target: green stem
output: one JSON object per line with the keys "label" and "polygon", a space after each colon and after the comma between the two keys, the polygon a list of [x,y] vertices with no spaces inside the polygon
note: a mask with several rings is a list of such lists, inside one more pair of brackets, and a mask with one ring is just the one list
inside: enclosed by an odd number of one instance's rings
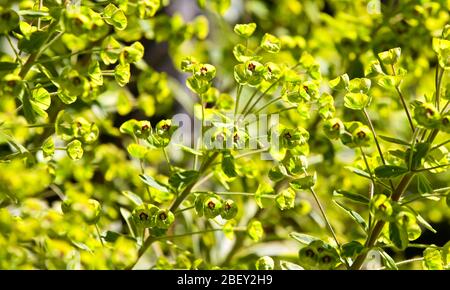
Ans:
{"label": "green stem", "polygon": [[[403,107],[407,116],[408,121],[412,131],[413,133],[415,130],[409,110],[402,92],[401,91],[399,86],[397,84],[395,87],[397,92],[399,96]],[[393,75],[396,76],[396,72],[393,64],[390,66],[392,67]]]}
{"label": "green stem", "polygon": [[10,36],[8,35],[10,34],[5,34],[6,37],[8,42],[16,57],[16,61],[20,61],[19,62],[22,66],[22,61],[21,61],[19,53],[16,49],[13,44]]}
{"label": "green stem", "polygon": [[249,98],[246,103],[246,104],[243,109],[242,112],[242,113],[246,113],[245,112],[253,99],[256,95],[258,93],[258,89],[255,89],[253,93]]}
{"label": "green stem", "polygon": [[[270,101],[254,112],[254,114],[258,114],[260,112],[274,103],[278,102],[278,101],[282,100],[282,97],[278,97]],[[243,116],[245,117],[243,118],[245,118],[247,114]]]}
{"label": "green stem", "polygon": [[186,207],[182,209],[180,209],[174,212],[175,215],[180,214],[182,212],[190,210],[195,208],[195,206],[188,206],[190,207]]}
{"label": "green stem", "polygon": [[316,193],[312,187],[309,188],[309,189],[313,196],[317,204],[329,230],[333,237],[338,247],[340,247],[340,244],[334,231],[329,220],[321,203]]}
{"label": "green stem", "polygon": [[[408,186],[413,178],[415,174],[411,172],[405,175],[404,175],[391,197],[392,201],[398,201],[401,196],[406,190]],[[373,229],[370,233],[368,239],[366,240],[365,247],[367,249],[371,249],[375,244],[385,224],[385,221],[379,220],[375,225]],[[360,269],[369,251],[365,251],[356,257],[352,265],[351,264],[351,269],[355,270]]]}
{"label": "green stem", "polygon": [[166,148],[164,148],[166,147],[162,148],[162,150],[164,154],[167,164],[169,168],[169,172],[171,173],[173,172],[173,168],[168,155]]}
{"label": "green stem", "polygon": [[442,69],[440,69],[440,67],[439,62],[436,67],[435,80],[436,93],[435,94],[436,100],[435,105],[436,103],[436,107],[439,111],[440,103],[440,91],[442,80],[444,74],[444,70]]}
{"label": "green stem", "polygon": [[[371,180],[371,187],[370,193],[369,200],[372,200],[373,196],[373,188],[375,185],[375,180],[373,176],[372,172],[369,165],[365,154],[361,146],[360,149],[360,150],[367,169],[369,173]],[[369,211],[368,224],[369,229],[371,228],[372,224],[372,216],[370,212]]]}
{"label": "green stem", "polygon": [[[422,257],[418,258],[415,258],[402,261],[395,263],[398,267],[399,266],[410,263],[419,261],[423,261],[425,259]],[[387,268],[385,267],[381,267],[381,268],[376,269],[378,270],[383,270]]]}
{"label": "green stem", "polygon": [[[386,165],[386,162],[383,155],[380,144],[379,143],[377,135],[374,127],[366,108],[364,108],[363,111],[365,117],[369,125],[371,131],[374,137],[374,140],[380,157],[383,164],[384,165]],[[394,190],[394,186],[392,182],[393,181],[389,179],[391,189]]]}
{"label": "green stem", "polygon": [[[184,200],[191,192],[191,190],[195,185],[199,178],[197,178],[197,179],[191,182],[181,193],[174,202],[170,208],[170,211],[175,212],[179,206]],[[139,251],[137,260],[136,261],[145,253],[148,248],[152,243],[161,238],[155,237],[148,237],[144,242]],[[219,153],[215,152],[204,162],[199,171],[199,176],[205,171],[207,170],[210,165],[218,155],[218,154]]]}
{"label": "green stem", "polygon": [[279,78],[270,85],[256,100],[248,109],[247,112],[241,112],[245,115],[249,115],[247,114],[250,113],[259,102],[277,83],[282,79],[280,78]]}
{"label": "green stem", "polygon": [[105,246],[101,235],[100,232],[99,228],[97,223],[96,222],[95,226],[97,234],[103,248]]}
{"label": "green stem", "polygon": [[435,150],[442,146],[446,145],[446,144],[450,143],[450,139],[448,140],[447,140],[443,142],[432,147],[431,146],[430,152]]}
{"label": "green stem", "polygon": [[433,194],[425,194],[418,196],[414,198],[412,198],[404,202],[399,202],[399,204],[404,205],[408,204],[415,201],[428,198],[431,197],[442,197],[447,196],[447,193],[437,193]]}
{"label": "green stem", "polygon": [[243,89],[243,85],[239,84],[237,90],[235,105],[234,115],[234,119],[236,120],[239,106],[240,99]]}
{"label": "green stem", "polygon": [[413,170],[413,172],[420,172],[432,170],[441,168],[450,166],[450,164],[442,164],[437,166],[426,168],[422,168]]}

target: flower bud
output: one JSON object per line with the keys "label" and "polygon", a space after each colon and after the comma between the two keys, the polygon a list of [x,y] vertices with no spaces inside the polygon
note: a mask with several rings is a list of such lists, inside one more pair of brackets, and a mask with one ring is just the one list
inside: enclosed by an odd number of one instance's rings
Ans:
{"label": "flower bud", "polygon": [[155,221],[155,226],[160,229],[165,229],[169,228],[172,223],[173,223],[175,218],[172,212],[169,211],[165,209],[161,209],[155,213],[153,217]]}
{"label": "flower bud", "polygon": [[260,257],[256,262],[256,269],[259,270],[273,270],[274,268],[274,262],[272,258],[268,256],[262,256],[264,257]]}
{"label": "flower bud", "polygon": [[135,224],[139,225],[146,228],[154,227],[156,224],[155,225],[155,221],[153,218],[155,214],[160,210],[157,206],[150,204],[142,204],[134,209],[132,213],[132,217]]}
{"label": "flower bud", "polygon": [[443,115],[440,121],[439,129],[444,132],[449,133],[450,133],[450,114],[446,113],[448,114]]}
{"label": "flower bud", "polygon": [[357,127],[352,133],[352,139],[353,143],[357,146],[370,146],[370,144],[373,139],[372,133],[368,127],[364,125]]}
{"label": "flower bud", "polygon": [[370,210],[373,215],[378,219],[388,221],[393,212],[393,208],[387,196],[383,194],[378,194],[373,197],[369,205]]}
{"label": "flower bud", "polygon": [[222,218],[226,219],[228,220],[233,218],[236,216],[238,209],[234,201],[230,199],[224,201],[221,214]]}
{"label": "flower bud", "polygon": [[209,82],[210,81],[215,77],[216,73],[216,69],[213,65],[207,64],[199,64],[195,66],[194,73],[194,77],[197,79],[207,81]]}
{"label": "flower bud", "polygon": [[331,139],[338,139],[340,135],[344,132],[345,128],[343,123],[340,119],[336,118],[326,120],[323,126],[324,131],[327,137]]}
{"label": "flower bud", "polygon": [[421,103],[414,108],[414,117],[418,124],[426,128],[431,129],[437,128],[440,125],[441,121],[440,114],[433,104],[429,103]]}
{"label": "flower bud", "polygon": [[215,195],[212,195],[208,197],[203,201],[203,205],[204,215],[208,218],[214,218],[220,214],[222,210],[223,205],[222,202],[219,197]]}

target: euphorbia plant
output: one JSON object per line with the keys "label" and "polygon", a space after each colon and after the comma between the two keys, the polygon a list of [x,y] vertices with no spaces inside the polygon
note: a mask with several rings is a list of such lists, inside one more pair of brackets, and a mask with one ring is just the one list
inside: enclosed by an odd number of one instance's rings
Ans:
{"label": "euphorbia plant", "polygon": [[[361,269],[369,253],[379,253],[385,267],[391,269],[419,260],[429,269],[449,268],[448,245],[414,244],[423,231],[435,231],[428,219],[435,219],[424,205],[449,198],[447,184],[439,179],[449,165],[446,135],[450,130],[448,79],[450,48],[449,26],[441,27],[431,43],[423,43],[426,59],[435,59],[433,86],[420,84],[425,65],[411,72],[410,52],[417,48],[415,43],[405,44],[406,57],[401,47],[390,48],[378,44],[389,35],[383,30],[395,15],[395,10],[364,24],[351,39],[339,39],[336,50],[319,46],[324,41],[313,28],[301,30],[319,21],[314,13],[319,4],[309,2],[305,13],[301,1],[279,1],[275,14],[286,8],[295,15],[307,14],[308,20],[298,28],[280,18],[285,30],[260,20],[265,10],[255,10],[255,22],[225,26],[221,15],[209,16],[221,24],[222,42],[204,41],[208,34],[208,18],[201,15],[186,23],[177,12],[170,16],[160,9],[169,5],[168,1],[83,1],[78,5],[63,1],[6,1],[0,12],[0,34],[11,52],[0,54],[1,111],[0,118],[0,268],[99,269],[109,268],[206,269],[232,268],[253,269]],[[149,53],[147,40],[169,43],[169,53],[184,84],[160,70]],[[339,13],[332,19],[324,12],[322,29],[333,35],[350,12],[344,4],[331,1]],[[230,1],[197,1],[200,8],[225,13]],[[425,23],[434,28],[435,5],[425,4],[413,7],[423,15],[431,15]],[[421,258],[403,260],[402,253],[412,247],[426,248]],[[327,50],[362,66],[343,63],[339,70],[334,68],[335,61],[323,52]],[[195,118],[172,111],[172,96]],[[396,4],[410,24],[411,7]],[[272,250],[286,245],[293,245],[288,252]],[[345,41],[360,45],[349,52]],[[414,84],[426,92],[417,97]],[[373,35],[373,44],[367,45],[368,35]],[[361,7],[356,1],[348,6]]]}

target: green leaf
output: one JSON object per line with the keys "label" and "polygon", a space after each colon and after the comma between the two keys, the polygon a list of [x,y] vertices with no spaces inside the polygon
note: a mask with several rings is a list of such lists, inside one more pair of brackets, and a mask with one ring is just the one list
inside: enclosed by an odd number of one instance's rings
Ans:
{"label": "green leaf", "polygon": [[299,265],[295,264],[294,263],[282,260],[280,260],[280,268],[283,270],[304,270],[304,268]]}
{"label": "green leaf", "polygon": [[309,245],[310,243],[314,241],[319,240],[318,238],[305,234],[300,233],[296,232],[292,232],[288,235],[292,238],[300,243],[305,245]]}
{"label": "green leaf", "polygon": [[186,186],[197,180],[199,176],[199,172],[194,170],[187,170],[185,171],[177,172],[173,174],[169,177],[169,184],[174,188],[177,190],[180,190]]}
{"label": "green leaf", "polygon": [[97,86],[102,86],[103,84],[103,77],[102,72],[100,68],[100,65],[98,61],[93,61],[89,67],[88,71],[88,75],[90,78],[92,83]]}
{"label": "green leaf", "polygon": [[439,65],[444,69],[446,70],[450,69],[450,40],[438,38],[433,38],[432,45],[434,51],[435,51],[438,56]]}
{"label": "green leaf", "polygon": [[[430,148],[430,144],[425,142],[426,143],[419,143],[415,144],[413,152],[414,152],[412,158],[412,164],[410,164],[411,169],[415,169],[421,166],[422,164],[423,159],[425,158],[428,153]],[[407,162],[409,165],[409,154],[407,154],[407,158],[408,158]],[[410,153],[410,150],[407,152]]]}
{"label": "green leaf", "polygon": [[377,177],[382,178],[391,178],[400,176],[408,172],[408,169],[403,167],[392,165],[383,165],[376,168],[375,168],[374,172]]}
{"label": "green leaf", "polygon": [[179,147],[184,151],[193,155],[199,156],[203,156],[203,153],[201,151],[193,149],[193,148],[180,144],[173,144],[178,147]]}
{"label": "green leaf", "polygon": [[314,186],[316,182],[317,176],[315,172],[313,175],[308,175],[301,178],[296,178],[298,179],[293,180],[289,183],[291,187],[297,190],[304,189],[308,189]]}
{"label": "green leaf", "polygon": [[271,34],[267,33],[262,38],[260,46],[266,51],[270,53],[277,53],[280,51],[281,47],[281,41],[275,36]]}
{"label": "green leaf", "polygon": [[109,24],[113,26],[118,30],[124,30],[127,26],[127,18],[124,12],[113,4],[110,4],[105,7],[104,12],[104,20]]}
{"label": "green leaf", "polygon": [[422,174],[418,174],[416,175],[417,183],[417,188],[419,193],[421,194],[432,193],[433,191],[433,189],[429,180]]}
{"label": "green leaf", "polygon": [[236,177],[237,175],[234,164],[234,158],[232,154],[231,156],[231,153],[227,151],[224,151],[222,157],[222,169],[226,176],[231,177]]}
{"label": "green leaf", "polygon": [[345,168],[358,175],[362,177],[369,178],[367,179],[371,179],[371,177],[369,173],[363,170],[350,166],[346,166]]}
{"label": "green leaf", "polygon": [[46,31],[36,31],[31,34],[29,38],[25,38],[25,37],[20,40],[19,39],[18,46],[19,50],[20,50],[27,53],[33,53],[39,50],[44,44],[47,41],[48,37],[48,32]]}
{"label": "green leaf", "polygon": [[406,228],[397,224],[396,222],[393,222],[389,223],[389,238],[397,249],[403,250],[407,247],[409,242],[408,237],[408,233]]}
{"label": "green leaf", "polygon": [[114,76],[117,82],[121,87],[125,86],[129,82],[131,74],[130,73],[130,64],[126,63],[124,64],[118,64],[115,68],[114,72]]}
{"label": "green leaf", "polygon": [[396,64],[401,54],[401,48],[399,47],[391,49],[387,50],[389,51],[384,51],[379,53],[378,56],[383,64],[386,65],[392,65]]}
{"label": "green leaf", "polygon": [[82,158],[84,152],[82,147],[82,143],[78,140],[74,140],[67,145],[66,151],[69,157],[74,160],[77,160]]}
{"label": "green leaf", "polygon": [[134,144],[130,144],[127,148],[128,153],[133,157],[139,159],[144,159],[146,155],[148,152],[148,148],[142,145],[132,143]]}
{"label": "green leaf", "polygon": [[12,62],[8,62],[0,61],[0,72],[5,72],[12,71],[17,68],[18,64],[19,63]]}
{"label": "green leaf", "polygon": [[256,58],[253,56],[254,52],[250,50],[245,46],[241,44],[238,44],[234,46],[233,50],[233,54],[237,61],[244,63]]}
{"label": "green leaf", "polygon": [[51,103],[51,97],[47,90],[43,88],[39,88],[32,91],[32,95],[30,99],[30,103],[33,110],[39,115],[43,117],[47,117],[47,115],[46,111],[49,107]]}
{"label": "green leaf", "polygon": [[334,79],[329,81],[329,83],[330,87],[336,90],[340,90],[347,89],[349,85],[349,76],[346,74],[344,74]]}
{"label": "green leaf", "polygon": [[68,94],[64,92],[60,91],[57,94],[57,95],[61,101],[65,104],[70,104],[74,103],[77,99],[77,96],[75,95]]}
{"label": "green leaf", "polygon": [[364,251],[364,246],[360,243],[357,241],[352,241],[348,243],[342,245],[342,254],[344,257],[348,257],[350,258],[355,256],[358,255]]}
{"label": "green leaf", "polygon": [[199,94],[203,94],[207,92],[209,90],[210,86],[210,82],[207,81],[207,80],[195,78],[196,77],[192,76],[186,79],[186,86],[192,91],[195,93]]}
{"label": "green leaf", "polygon": [[133,63],[137,62],[143,58],[144,54],[144,46],[139,42],[134,42],[131,46],[125,47],[122,53],[121,54],[121,62],[124,63]]}
{"label": "green leaf", "polygon": [[257,270],[273,270],[274,268],[274,262],[272,258],[268,256],[265,256],[261,257],[257,260],[255,265]]}
{"label": "green leaf", "polygon": [[42,146],[42,149],[45,157],[52,156],[54,156],[53,155],[55,151],[55,145],[52,137],[48,137],[44,142]]}
{"label": "green leaf", "polygon": [[256,23],[250,23],[246,24],[236,24],[234,27],[234,31],[236,34],[245,38],[249,38],[254,32],[257,26]]}
{"label": "green leaf", "polygon": [[344,97],[344,106],[350,109],[355,110],[362,110],[370,104],[371,100],[371,98],[367,95],[363,93],[347,93]]}
{"label": "green leaf", "polygon": [[143,202],[141,198],[137,195],[134,193],[130,191],[122,191],[121,193],[130,200],[137,206],[139,206],[143,204]]}
{"label": "green leaf", "polygon": [[255,198],[256,204],[261,208],[265,208],[263,207],[267,206],[263,200],[263,195],[272,195],[274,191],[272,187],[267,183],[263,181],[261,182],[260,182],[254,196]]}
{"label": "green leaf", "polygon": [[102,238],[107,242],[112,243],[116,242],[118,238],[124,236],[119,233],[111,231],[107,231],[104,237]]}
{"label": "green leaf", "polygon": [[391,256],[385,252],[382,248],[378,248],[378,250],[380,254],[382,259],[383,259],[385,267],[388,269],[393,270],[398,270],[398,268],[395,262]]}
{"label": "green leaf", "polygon": [[250,222],[247,227],[247,232],[250,237],[253,241],[257,242],[263,237],[264,231],[261,222],[257,220],[254,220]]}
{"label": "green leaf", "polygon": [[371,86],[371,80],[366,78],[355,78],[351,80],[350,80],[348,88],[349,91],[353,93],[360,93],[367,94]]}
{"label": "green leaf", "polygon": [[425,249],[423,253],[424,260],[423,263],[424,268],[428,270],[444,270],[442,257],[441,252],[441,251],[433,247],[428,247],[430,248]]}
{"label": "green leaf", "polygon": [[351,209],[340,203],[334,200],[335,205],[336,204],[348,214],[356,223],[360,225],[363,230],[366,231],[367,227],[367,223],[365,221],[361,216],[361,215]]}
{"label": "green leaf", "polygon": [[410,143],[406,141],[400,139],[387,136],[381,135],[379,135],[377,136],[384,140],[388,142],[401,145],[410,146]]}
{"label": "green leaf", "polygon": [[295,204],[296,192],[291,188],[287,188],[278,193],[275,199],[275,201],[280,210],[290,209],[294,208]]}
{"label": "green leaf", "polygon": [[424,226],[425,228],[429,230],[435,234],[438,232],[424,219],[421,215],[416,213],[416,217],[417,221],[418,222]]}
{"label": "green leaf", "polygon": [[126,209],[121,207],[120,210],[119,208],[121,214],[127,225],[130,233],[132,237],[136,237],[136,231],[134,227],[133,226],[132,216],[131,212]]}
{"label": "green leaf", "polygon": [[157,181],[152,177],[145,174],[138,175],[144,183],[153,188],[159,191],[167,193],[170,192],[167,186]]}
{"label": "green leaf", "polygon": [[100,57],[105,64],[107,65],[116,63],[119,57],[121,46],[121,44],[112,36],[108,36],[103,40],[102,45],[102,50],[100,53]]}
{"label": "green leaf", "polygon": [[367,205],[369,202],[369,198],[360,194],[354,193],[348,191],[342,190],[335,190],[333,193],[333,197],[344,197],[352,201],[363,204]]}
{"label": "green leaf", "polygon": [[0,12],[0,34],[4,34],[8,33],[18,27],[20,19],[19,15],[13,10],[11,9],[6,9],[6,8],[2,2],[2,6]]}

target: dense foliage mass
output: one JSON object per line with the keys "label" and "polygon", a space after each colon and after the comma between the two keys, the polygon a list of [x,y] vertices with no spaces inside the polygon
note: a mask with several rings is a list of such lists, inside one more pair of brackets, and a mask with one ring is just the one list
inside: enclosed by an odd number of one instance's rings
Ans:
{"label": "dense foliage mass", "polygon": [[[0,269],[349,269],[372,268],[450,269],[450,197],[448,183],[450,116],[450,1],[408,0],[404,1],[282,0],[94,0],[90,1],[52,0],[0,1]],[[189,144],[176,135],[183,126],[174,116],[181,112],[197,118],[201,133],[209,133],[211,144],[194,134]],[[278,124],[268,126],[267,131],[254,137],[248,132],[256,117],[277,117]]]}

